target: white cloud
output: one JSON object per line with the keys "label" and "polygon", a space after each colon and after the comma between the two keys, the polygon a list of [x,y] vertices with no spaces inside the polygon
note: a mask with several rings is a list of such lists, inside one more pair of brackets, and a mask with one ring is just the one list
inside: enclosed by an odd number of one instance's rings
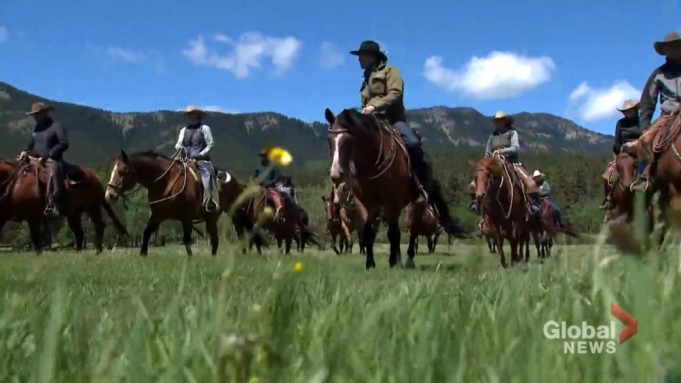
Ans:
{"label": "white cloud", "polygon": [[327,42],[323,42],[320,48],[319,55],[320,53],[319,63],[321,67],[327,69],[331,69],[340,66],[344,64],[346,55],[341,52],[333,43]]}
{"label": "white cloud", "polygon": [[6,27],[2,26],[0,26],[0,43],[8,40],[9,33]]}
{"label": "white cloud", "polygon": [[591,88],[586,82],[582,82],[569,96],[568,113],[575,115],[583,121],[588,122],[592,122],[610,119],[618,117],[621,114],[616,110],[623,105],[624,101],[630,99],[639,100],[641,92],[626,81],[618,81],[608,88]]}
{"label": "white cloud", "polygon": [[473,57],[462,69],[454,70],[444,67],[442,58],[438,56],[429,57],[425,62],[423,74],[425,78],[447,92],[460,92],[468,96],[481,100],[501,99],[514,97],[536,88],[549,81],[556,66],[552,59],[544,56],[535,58],[522,56],[509,52],[491,52],[487,57]]}
{"label": "white cloud", "polygon": [[130,64],[139,65],[148,64],[153,66],[159,73],[163,71],[165,66],[164,61],[160,53],[154,50],[142,51],[138,51],[115,46],[110,46],[103,50],[105,54],[112,62],[120,62]]}
{"label": "white cloud", "polygon": [[231,47],[230,52],[220,54],[217,50],[209,49],[202,35],[195,40],[190,41],[182,53],[187,59],[197,65],[210,67],[228,71],[233,73],[235,77],[242,79],[250,75],[251,70],[260,68],[263,62],[269,58],[274,68],[274,74],[281,74],[292,67],[302,46],[301,42],[293,37],[277,37],[265,36],[256,32],[250,32],[241,35],[238,40],[234,41],[227,36],[219,34],[213,35],[213,40],[226,44]]}

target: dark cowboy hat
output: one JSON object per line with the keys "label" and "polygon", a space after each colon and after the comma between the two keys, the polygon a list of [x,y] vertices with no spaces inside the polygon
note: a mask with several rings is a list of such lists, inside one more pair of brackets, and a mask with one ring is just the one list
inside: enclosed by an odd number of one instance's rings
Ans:
{"label": "dark cowboy hat", "polygon": [[491,120],[495,121],[500,120],[505,120],[510,124],[512,125],[514,123],[514,119],[513,118],[502,111],[497,111],[493,119]]}
{"label": "dark cowboy hat", "polygon": [[663,41],[658,41],[654,43],[654,48],[657,53],[666,57],[667,53],[667,49],[673,46],[676,47],[681,47],[681,36],[676,32],[672,32],[665,36]]}
{"label": "dark cowboy hat", "polygon": [[639,104],[640,103],[633,100],[626,100],[623,105],[621,109],[619,108],[618,107],[618,111],[623,112],[630,109],[638,108]]}
{"label": "dark cowboy hat", "polygon": [[376,57],[379,61],[383,62],[388,60],[388,59],[385,53],[381,51],[379,44],[374,41],[369,40],[361,43],[360,48],[357,50],[349,52],[353,55],[357,55],[363,54],[370,55]]}
{"label": "dark cowboy hat", "polygon": [[31,111],[26,113],[26,115],[34,115],[44,111],[51,111],[55,109],[51,106],[46,105],[46,104],[41,102],[37,102],[37,103],[32,104]]}

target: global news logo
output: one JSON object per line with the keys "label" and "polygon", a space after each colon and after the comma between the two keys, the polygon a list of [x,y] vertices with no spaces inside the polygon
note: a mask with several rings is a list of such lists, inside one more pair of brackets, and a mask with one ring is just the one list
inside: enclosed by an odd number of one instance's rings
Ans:
{"label": "global news logo", "polygon": [[[550,340],[563,340],[563,350],[565,354],[599,354],[603,353],[614,354],[617,349],[617,343],[616,322],[612,321],[606,325],[593,326],[584,321],[579,325],[568,325],[565,321],[560,322],[552,320],[545,323],[543,330],[544,335]],[[632,316],[614,303],[611,303],[611,315],[623,323],[626,327],[619,335],[619,345],[623,344],[636,334],[638,330],[638,321]]]}

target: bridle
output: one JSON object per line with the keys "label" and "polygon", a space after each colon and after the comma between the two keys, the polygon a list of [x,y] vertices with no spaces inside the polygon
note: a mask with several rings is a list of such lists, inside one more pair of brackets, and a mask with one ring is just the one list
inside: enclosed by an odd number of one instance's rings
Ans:
{"label": "bridle", "polygon": [[[407,155],[406,149],[397,137],[397,132],[389,127],[387,123],[383,122],[374,115],[373,116],[379,128],[380,145],[375,165],[377,169],[376,174],[366,177],[358,177],[360,178],[368,178],[368,180],[374,180],[381,177],[383,175],[391,168],[397,155],[397,146],[399,145]],[[336,135],[346,133],[352,135],[351,129],[329,126],[328,131],[329,135]],[[387,133],[391,139],[391,145],[386,156],[384,156],[384,138],[383,133]],[[356,170],[351,161],[350,169],[354,176],[357,177]]]}

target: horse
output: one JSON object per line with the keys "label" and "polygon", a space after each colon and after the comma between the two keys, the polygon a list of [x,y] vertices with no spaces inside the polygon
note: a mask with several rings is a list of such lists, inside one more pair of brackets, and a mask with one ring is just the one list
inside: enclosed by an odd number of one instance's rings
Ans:
{"label": "horse", "polygon": [[[43,225],[47,227],[44,212],[47,203],[46,194],[46,170],[44,164],[38,159],[32,158],[21,163],[0,161],[0,179],[12,174],[4,181],[0,181],[5,184],[1,196],[0,231],[8,220],[27,221],[29,228],[34,249],[39,255],[42,251],[42,237]],[[66,197],[64,204],[60,210],[61,216],[66,217],[70,228],[75,237],[75,245],[77,252],[84,249],[85,235],[82,225],[82,214],[86,213],[90,218],[95,230],[95,248],[97,255],[103,251],[103,237],[105,229],[105,224],[102,215],[102,208],[107,213],[117,230],[123,235],[128,236],[127,231],[115,212],[104,198],[104,187],[97,177],[91,170],[70,164],[64,164],[65,169]]]}
{"label": "horse", "polygon": [[490,227],[497,233],[496,244],[501,266],[505,268],[507,264],[503,247],[503,240],[508,239],[511,249],[511,264],[514,265],[520,262],[523,246],[527,244],[526,261],[529,257],[529,241],[530,235],[534,234],[538,253],[540,252],[537,232],[536,228],[538,220],[530,216],[526,206],[528,202],[521,181],[511,165],[507,163],[503,156],[495,155],[486,158],[477,163],[473,163],[476,169],[475,195],[478,205],[482,207],[482,211],[489,219]]}
{"label": "horse", "polygon": [[[421,194],[411,168],[406,147],[396,130],[374,115],[364,115],[355,110],[347,109],[336,116],[326,108],[325,117],[329,124],[328,133],[328,142],[331,160],[330,177],[335,186],[344,182],[351,187],[352,193],[367,211],[369,218],[361,231],[362,239],[366,247],[366,269],[375,268],[374,245],[376,234],[373,220],[381,214],[388,226],[388,237],[390,245],[389,267],[402,266],[400,244],[399,218],[403,209]],[[437,206],[442,220],[447,222],[447,231],[462,237],[464,233],[458,228],[449,215],[447,206],[442,197],[439,183],[434,180],[430,182],[429,197]],[[414,256],[409,256],[406,264],[407,268],[415,268]]]}
{"label": "horse", "polygon": [[[231,218],[238,239],[243,243],[242,252],[246,254],[247,248],[255,246],[260,254],[263,247],[267,247],[267,242],[262,234],[255,224],[253,200],[248,198],[247,186],[239,181],[236,177],[225,171],[216,169],[218,180],[221,185],[219,192],[221,209]],[[245,239],[248,233],[247,246]]]}
{"label": "horse", "polygon": [[426,236],[428,252],[430,254],[434,253],[440,234],[441,236],[442,229],[432,208],[428,205],[426,201],[411,203],[406,210],[406,223],[407,231],[410,235],[408,251],[409,255],[416,254],[418,247],[418,236]]}
{"label": "horse", "polygon": [[[369,215],[366,208],[362,204],[352,193],[351,190],[345,182],[333,187],[334,212],[338,212],[341,220],[344,224],[345,236],[350,239],[350,254],[353,247],[352,238],[352,233],[357,231],[359,249],[360,255],[366,255],[366,245],[363,238],[362,230],[370,219]],[[379,214],[373,218],[373,230],[377,234],[383,216]]]}
{"label": "horse", "polygon": [[613,207],[608,213],[605,220],[616,220],[621,218],[628,223],[632,222],[634,218],[634,194],[631,190],[631,186],[636,176],[636,172],[637,162],[635,158],[626,153],[621,153],[615,157],[615,171],[609,182],[611,190],[611,200]]}
{"label": "horse", "polygon": [[[327,198],[326,196],[322,196],[322,200],[324,204],[324,208],[326,220],[326,228],[331,238],[333,251],[337,254],[341,254],[345,251],[350,251],[350,238],[347,237],[347,228],[341,219],[340,215],[335,212],[333,205],[332,198]],[[338,248],[337,245],[337,239],[338,241]]]}
{"label": "horse", "polygon": [[478,226],[479,228],[479,237],[482,238],[484,237],[488,245],[489,250],[492,254],[496,254],[496,237],[499,235],[493,229],[490,224],[489,219],[486,215],[482,215]]}
{"label": "horse", "polygon": [[[295,239],[297,246],[298,252],[303,253],[305,249],[306,245],[309,240],[307,237],[307,233],[299,227],[296,231],[296,235]],[[303,227],[309,227],[310,221],[309,214],[299,205],[300,213],[300,219]]]}
{"label": "horse", "polygon": [[178,155],[172,159],[152,151],[141,152],[129,155],[123,150],[113,158],[113,167],[105,196],[110,200],[114,201],[130,192],[138,185],[148,189],[148,201],[151,214],[144,231],[140,255],[144,256],[148,254],[149,241],[151,237],[159,228],[162,223],[167,220],[177,220],[182,223],[183,233],[183,241],[188,256],[192,256],[192,241],[193,221],[204,221],[206,230],[211,242],[211,255],[216,256],[219,242],[217,222],[222,210],[209,211],[203,206],[202,187],[197,171],[192,163]]}

